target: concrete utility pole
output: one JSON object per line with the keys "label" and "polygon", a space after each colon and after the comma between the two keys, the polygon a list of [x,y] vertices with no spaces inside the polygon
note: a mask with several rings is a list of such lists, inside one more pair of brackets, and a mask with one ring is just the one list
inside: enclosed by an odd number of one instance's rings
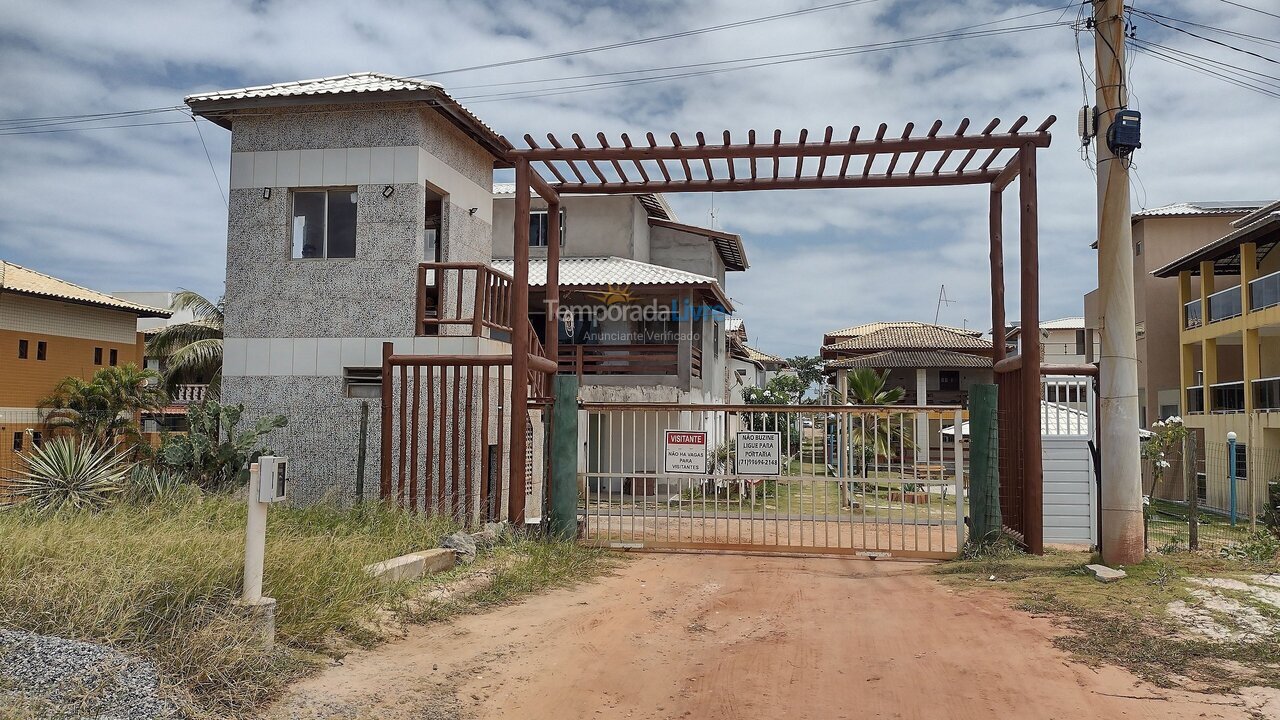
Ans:
{"label": "concrete utility pole", "polygon": [[1124,0],[1093,0],[1096,78],[1099,290],[1101,305],[1101,339],[1099,416],[1102,484],[1102,553],[1104,563],[1114,566],[1142,562],[1144,554],[1138,408],[1136,326],[1129,178],[1125,160],[1114,155],[1108,146],[1106,130],[1127,102],[1124,56],[1125,40]]}

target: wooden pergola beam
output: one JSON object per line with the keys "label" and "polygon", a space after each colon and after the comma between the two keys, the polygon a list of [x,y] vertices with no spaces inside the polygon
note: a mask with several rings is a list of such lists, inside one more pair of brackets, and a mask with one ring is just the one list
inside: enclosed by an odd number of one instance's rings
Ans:
{"label": "wooden pergola beam", "polygon": [[802,177],[798,179],[790,177],[747,179],[682,180],[625,183],[611,182],[560,185],[558,189],[561,193],[584,194],[605,194],[643,191],[647,193],[674,192],[713,192],[724,191],[880,187],[947,186],[992,183],[999,174],[994,170],[959,173],[942,173],[911,176],[904,174],[889,176],[878,174],[848,177]]}

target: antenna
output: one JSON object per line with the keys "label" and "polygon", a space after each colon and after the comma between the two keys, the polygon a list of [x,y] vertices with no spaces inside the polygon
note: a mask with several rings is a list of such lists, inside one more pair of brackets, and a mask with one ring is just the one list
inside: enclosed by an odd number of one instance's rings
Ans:
{"label": "antenna", "polygon": [[711,204],[709,212],[710,226],[712,230],[718,229],[717,224],[717,219],[715,203],[716,193],[712,192],[711,195]]}
{"label": "antenna", "polygon": [[941,307],[945,304],[949,305],[958,302],[953,300],[948,299],[945,292],[945,284],[940,285],[940,291],[935,313],[935,318],[934,325],[938,323],[940,315]]}

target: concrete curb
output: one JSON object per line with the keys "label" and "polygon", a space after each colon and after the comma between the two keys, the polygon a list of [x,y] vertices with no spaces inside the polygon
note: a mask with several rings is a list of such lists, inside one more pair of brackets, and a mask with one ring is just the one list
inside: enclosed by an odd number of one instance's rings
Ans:
{"label": "concrete curb", "polygon": [[408,554],[370,565],[364,568],[367,573],[387,584],[418,579],[426,575],[445,571],[453,568],[457,562],[457,553],[452,549],[442,548],[422,551]]}

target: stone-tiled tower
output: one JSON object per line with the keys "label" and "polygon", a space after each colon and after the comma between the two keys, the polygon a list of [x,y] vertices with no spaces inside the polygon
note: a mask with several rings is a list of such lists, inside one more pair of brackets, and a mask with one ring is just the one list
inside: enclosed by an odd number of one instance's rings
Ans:
{"label": "stone-tiled tower", "polygon": [[246,405],[246,424],[267,413],[284,413],[291,423],[270,442],[274,451],[294,457],[294,499],[306,502],[332,491],[349,498],[355,483],[362,399],[370,403],[364,478],[366,498],[378,496],[378,397],[358,387],[359,379],[381,365],[381,344],[393,340],[398,353],[480,352],[487,339],[414,337],[417,264],[439,258],[445,261],[490,262],[492,240],[492,171],[508,144],[444,92],[438,84],[364,73],[344,76],[197,95],[186,98],[194,113],[233,131],[228,223],[223,401]]}

